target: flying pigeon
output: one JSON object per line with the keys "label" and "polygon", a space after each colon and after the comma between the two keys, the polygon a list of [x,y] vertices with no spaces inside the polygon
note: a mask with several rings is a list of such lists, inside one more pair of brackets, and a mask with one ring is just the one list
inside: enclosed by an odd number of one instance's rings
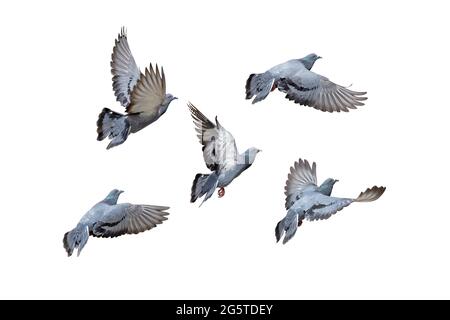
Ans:
{"label": "flying pigeon", "polygon": [[322,58],[314,54],[309,54],[303,58],[290,60],[284,63],[278,65],[261,74],[251,74],[246,83],[246,100],[255,97],[252,103],[258,102],[266,98],[269,93],[277,88],[281,92],[286,93],[286,98],[295,102],[301,105],[309,106],[322,111],[333,112],[347,112],[351,109],[364,105],[361,101],[367,100],[364,96],[367,92],[357,92],[336,84],[332,82],[327,78],[310,71],[316,60]]}
{"label": "flying pigeon", "polygon": [[105,107],[100,114],[97,123],[97,140],[101,141],[107,137],[111,140],[107,147],[109,149],[125,142],[130,133],[135,133],[149,125],[157,120],[166,112],[171,101],[177,98],[170,94],[166,94],[166,82],[163,67],[160,72],[157,64],[154,69],[151,63],[144,73],[140,72],[131,53],[128,43],[126,33],[123,27],[120,33],[113,49],[111,65],[111,71],[113,75],[113,89],[117,100],[122,106],[126,108],[126,114],[121,114]]}
{"label": "flying pigeon", "polygon": [[217,187],[219,189],[218,194],[221,199],[225,194],[225,187],[229,185],[233,180],[252,165],[257,155],[261,150],[252,147],[248,149],[243,153],[239,155],[236,145],[234,137],[221,125],[216,116],[214,124],[193,105],[189,102],[188,104],[199,140],[202,145],[203,155],[207,168],[211,170],[212,174],[197,174],[194,179],[191,191],[191,203],[195,202],[199,198],[205,196],[200,206],[211,197]]}
{"label": "flying pigeon", "polygon": [[331,193],[334,185],[338,180],[328,178],[319,186],[317,186],[316,167],[315,161],[311,167],[308,161],[299,159],[290,170],[286,183],[285,190],[286,199],[285,206],[287,213],[285,217],[277,225],[275,229],[275,234],[277,243],[285,233],[283,244],[289,241],[295,234],[297,229],[302,223],[304,219],[311,221],[327,219],[337,212],[354,202],[369,202],[377,200],[384,192],[386,188],[374,186],[361,193],[356,199],[331,197]]}
{"label": "flying pigeon", "polygon": [[106,197],[106,198],[95,205],[83,216],[75,228],[64,235],[63,240],[64,247],[70,257],[75,249],[78,248],[78,256],[87,242],[90,235],[103,238],[116,237],[125,234],[136,234],[153,228],[167,219],[166,216],[170,214],[166,211],[170,207],[149,205],[136,205],[128,203],[123,203],[117,204],[117,200],[123,191],[114,189]]}

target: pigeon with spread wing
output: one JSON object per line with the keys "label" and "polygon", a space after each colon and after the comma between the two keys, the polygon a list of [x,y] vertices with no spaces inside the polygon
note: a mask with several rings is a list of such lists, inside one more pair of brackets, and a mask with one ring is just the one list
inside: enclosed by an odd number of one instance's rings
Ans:
{"label": "pigeon with spread wing", "polygon": [[290,170],[286,183],[285,190],[286,199],[285,206],[287,213],[285,217],[277,225],[275,229],[277,243],[285,233],[283,244],[289,241],[295,234],[304,219],[311,221],[327,219],[345,207],[354,202],[369,202],[377,200],[385,191],[385,187],[380,187],[374,186],[361,193],[356,199],[331,197],[332,190],[334,185],[338,180],[328,178],[319,186],[317,185],[316,166],[315,161],[311,167],[307,160],[299,159]]}
{"label": "pigeon with spread wing", "polygon": [[121,32],[115,42],[112,55],[111,67],[111,71],[113,75],[113,89],[117,100],[122,106],[126,108],[126,114],[122,114],[111,110],[105,107],[100,114],[97,123],[97,140],[101,141],[107,137],[111,140],[107,147],[109,149],[125,142],[130,133],[135,133],[149,125],[157,120],[166,112],[171,101],[177,98],[170,94],[166,93],[166,82],[163,68],[159,69],[157,64],[154,69],[152,63],[142,74],[139,70],[132,55],[129,47],[125,30],[122,28]]}
{"label": "pigeon with spread wing", "polygon": [[270,92],[276,89],[286,94],[286,98],[293,101],[298,104],[312,107],[325,112],[347,112],[351,109],[355,109],[359,106],[364,105],[363,101],[368,98],[364,96],[367,92],[357,92],[334,83],[325,77],[310,71],[316,60],[322,58],[314,54],[309,54],[303,58],[290,60],[284,63],[278,65],[261,74],[251,74],[246,83],[246,100],[255,97],[251,103],[255,103],[265,99]]}
{"label": "pigeon with spread wing", "polygon": [[108,238],[109,237],[115,237],[126,234],[136,234],[153,228],[167,219],[168,211],[169,207],[149,205],[138,205],[127,203],[123,203],[117,204],[118,198],[123,191],[114,189],[101,201],[92,207],[81,219],[76,227],[72,230],[66,233],[63,238],[63,244],[68,256],[71,256],[74,250],[78,248],[77,254],[78,256],[88,240],[89,236]]}
{"label": "pigeon with spread wing", "polygon": [[195,202],[199,198],[205,196],[201,204],[210,198],[217,187],[219,189],[218,193],[219,197],[223,197],[225,193],[225,187],[229,185],[233,180],[252,165],[257,155],[261,150],[251,147],[240,155],[237,149],[234,137],[221,125],[216,116],[214,124],[205,116],[192,104],[188,103],[189,108],[195,125],[198,139],[203,146],[203,155],[207,168],[211,170],[212,174],[197,174],[194,179],[191,191],[191,202]]}

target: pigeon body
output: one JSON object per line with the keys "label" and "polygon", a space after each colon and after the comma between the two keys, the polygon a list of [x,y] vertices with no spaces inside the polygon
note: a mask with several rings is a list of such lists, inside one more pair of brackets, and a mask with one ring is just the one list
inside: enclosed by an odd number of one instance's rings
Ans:
{"label": "pigeon body", "polygon": [[213,173],[211,174],[197,174],[194,179],[191,194],[191,202],[195,202],[199,198],[205,196],[202,203],[211,197],[217,187],[219,190],[219,198],[225,194],[224,188],[230,184],[234,179],[251,166],[260,150],[252,147],[248,149],[243,153],[239,155],[236,145],[234,137],[221,125],[216,116],[215,125],[195,107],[190,102],[188,105],[196,127],[196,131],[200,142],[203,146],[203,155],[206,165]]}
{"label": "pigeon body", "polygon": [[302,105],[314,107],[314,108],[325,112],[347,112],[351,109],[355,109],[359,106],[364,105],[363,101],[368,98],[364,96],[367,92],[357,92],[336,84],[331,81],[327,78],[310,71],[316,61],[321,58],[315,54],[309,54],[303,58],[290,60],[281,64],[277,65],[263,73],[259,74],[251,74],[248,79],[246,85],[246,99],[251,99],[255,97],[251,103],[255,103],[265,99],[270,92],[276,89],[286,94],[286,98]]}
{"label": "pigeon body", "polygon": [[108,194],[106,198],[94,205],[80,220],[76,227],[64,235],[63,243],[69,257],[77,247],[78,249],[78,256],[87,242],[90,235],[96,237],[116,237],[125,234],[136,234],[153,228],[167,219],[168,212],[164,212],[169,209],[169,207],[149,205],[136,205],[128,203],[117,204],[117,201],[122,191],[115,189]]}
{"label": "pigeon body", "polygon": [[108,137],[111,141],[106,148],[109,149],[125,142],[130,133],[135,133],[149,125],[157,120],[166,112],[171,101],[178,98],[166,93],[166,84],[165,75],[163,69],[159,70],[158,66],[146,68],[144,73],[140,72],[130,51],[125,30],[122,28],[121,32],[115,42],[112,55],[111,67],[111,71],[113,75],[113,88],[116,98],[126,110],[126,114],[122,114],[111,110],[105,107],[100,114],[97,123],[98,140],[100,141]]}
{"label": "pigeon body", "polygon": [[310,221],[327,219],[353,202],[369,202],[377,200],[385,191],[385,187],[380,187],[374,186],[361,193],[356,199],[350,198],[340,198],[331,196],[333,187],[337,180],[330,178],[326,180],[319,186],[317,186],[316,167],[315,162],[311,167],[307,160],[299,159],[291,169],[286,182],[285,192],[286,198],[285,207],[287,211],[286,217],[279,221],[275,229],[277,243],[285,233],[283,244],[289,241],[295,234],[298,228],[305,219]]}

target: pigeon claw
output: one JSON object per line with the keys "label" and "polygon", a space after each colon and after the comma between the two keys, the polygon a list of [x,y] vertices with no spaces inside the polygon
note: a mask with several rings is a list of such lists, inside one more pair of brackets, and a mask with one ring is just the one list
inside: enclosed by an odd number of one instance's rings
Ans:
{"label": "pigeon claw", "polygon": [[225,195],[225,190],[222,186],[218,191],[218,195],[220,199],[221,198]]}

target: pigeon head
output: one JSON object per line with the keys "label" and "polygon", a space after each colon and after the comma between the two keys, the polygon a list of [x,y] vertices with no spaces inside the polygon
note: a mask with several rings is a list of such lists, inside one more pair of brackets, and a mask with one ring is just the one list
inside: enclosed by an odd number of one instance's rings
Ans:
{"label": "pigeon head", "polygon": [[116,189],[113,189],[106,197],[104,200],[104,202],[105,202],[112,205],[117,204],[118,199],[121,193],[125,192],[124,191]]}
{"label": "pigeon head", "polygon": [[176,99],[178,99],[178,98],[169,93],[170,94],[166,94],[164,101],[162,104],[165,106],[167,106],[171,103],[170,102]]}
{"label": "pigeon head", "polygon": [[310,70],[313,66],[314,64],[317,60],[323,58],[314,53],[311,53],[301,59],[300,60],[307,69]]}
{"label": "pigeon head", "polygon": [[340,180],[329,178],[328,178],[319,186],[318,191],[323,194],[329,196],[331,195],[333,188],[334,184]]}
{"label": "pigeon head", "polygon": [[250,165],[253,163],[256,157],[256,155],[262,150],[252,147],[248,149],[247,149],[244,154],[244,158],[245,164]]}

